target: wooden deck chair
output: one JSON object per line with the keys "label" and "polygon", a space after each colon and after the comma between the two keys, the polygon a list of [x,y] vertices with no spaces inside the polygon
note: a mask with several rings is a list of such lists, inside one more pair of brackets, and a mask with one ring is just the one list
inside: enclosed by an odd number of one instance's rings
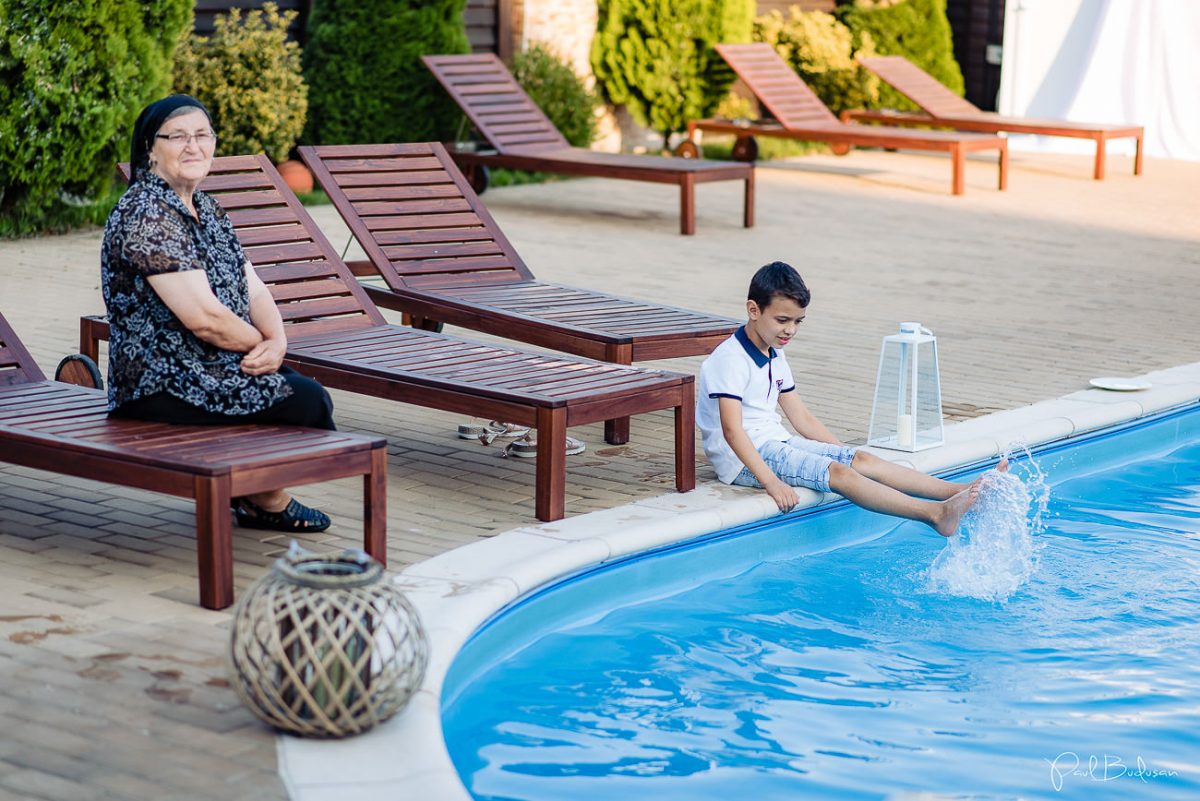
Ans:
{"label": "wooden deck chair", "polygon": [[[692,376],[510,349],[388,323],[266,156],[218,157],[201,188],[217,197],[229,214],[247,256],[271,291],[285,322],[288,337],[287,364],[331,387],[422,406],[532,426],[537,436],[535,508],[537,518],[548,522],[564,516],[567,427],[662,409],[674,409],[676,487],[681,493],[695,488],[694,380]],[[81,351],[95,360],[98,340],[106,336],[106,323],[95,317],[81,321]]]}
{"label": "wooden deck chair", "polygon": [[602,177],[679,185],[682,234],[689,235],[695,232],[695,184],[728,180],[745,181],[743,226],[752,227],[754,220],[754,174],[752,165],[712,160],[689,160],[649,155],[627,155],[598,152],[570,146],[564,137],[514,79],[502,62],[493,54],[468,55],[427,55],[420,58],[461,108],[491,150],[471,149],[453,146],[449,150],[480,193],[485,186],[479,178],[478,168],[491,166],[572,175]]}
{"label": "wooden deck chair", "polygon": [[232,497],[301,484],[364,475],[364,550],[386,564],[386,440],[359,435],[279,425],[216,426],[174,425],[108,417],[105,392],[46,379],[5,319],[0,314],[0,461],[80,477],[195,499],[200,604],[209,609],[222,609],[233,603]]}
{"label": "wooden deck chair", "polygon": [[922,112],[906,112],[890,110],[849,110],[842,113],[842,120],[897,125],[910,125],[952,128],[957,130],[993,133],[1022,133],[1074,138],[1090,139],[1095,142],[1094,179],[1102,180],[1105,174],[1106,144],[1108,140],[1133,137],[1136,141],[1134,175],[1141,175],[1144,128],[1140,126],[1076,122],[1008,116],[981,110],[940,83],[936,79],[902,56],[882,56],[858,59],[861,64],[922,108]]}
{"label": "wooden deck chair", "polygon": [[997,150],[999,154],[999,190],[1005,190],[1007,182],[1008,153],[1006,140],[1000,136],[931,131],[919,131],[852,124],[841,122],[768,43],[718,44],[717,50],[772,116],[773,120],[747,122],[719,119],[694,120],[688,123],[689,139],[695,144],[697,132],[706,131],[736,135],[739,139],[734,151],[753,155],[758,151],[752,137],[769,136],[830,143],[835,153],[842,154],[857,146],[948,152],[952,159],[952,193],[963,194],[966,153],[984,150]]}
{"label": "wooden deck chair", "polygon": [[[300,154],[369,257],[369,266],[385,280],[387,287],[365,287],[376,304],[426,320],[443,322],[581,356],[622,364],[645,360],[707,354],[739,328],[739,321],[593,291],[537,281],[439,143],[301,147]],[[628,442],[628,418],[606,422],[606,439],[611,445]]]}

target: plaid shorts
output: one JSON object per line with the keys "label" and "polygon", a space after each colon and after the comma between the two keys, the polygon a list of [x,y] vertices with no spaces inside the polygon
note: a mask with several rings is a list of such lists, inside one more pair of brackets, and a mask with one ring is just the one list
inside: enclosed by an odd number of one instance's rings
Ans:
{"label": "plaid shorts", "polygon": [[[768,441],[758,448],[758,452],[772,471],[782,480],[789,485],[809,488],[821,492],[829,492],[829,467],[834,461],[850,466],[858,449],[849,446],[812,441],[800,436],[794,436],[785,441]],[[761,484],[748,468],[744,467],[731,483],[737,485],[758,488],[763,488]]]}

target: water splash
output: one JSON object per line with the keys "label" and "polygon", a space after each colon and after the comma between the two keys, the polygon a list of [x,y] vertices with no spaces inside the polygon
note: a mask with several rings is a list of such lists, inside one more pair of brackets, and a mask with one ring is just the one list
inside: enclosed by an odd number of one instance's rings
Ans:
{"label": "water splash", "polygon": [[[1049,491],[1041,469],[1031,458],[1022,463],[1023,470],[1002,473],[992,470],[982,476],[978,500],[963,518],[958,535],[949,539],[928,570],[929,589],[938,593],[1004,603],[1028,581],[1036,567],[1038,549],[1033,538],[1044,529],[1044,516],[1048,505]],[[1024,481],[1019,472],[1027,474]]]}

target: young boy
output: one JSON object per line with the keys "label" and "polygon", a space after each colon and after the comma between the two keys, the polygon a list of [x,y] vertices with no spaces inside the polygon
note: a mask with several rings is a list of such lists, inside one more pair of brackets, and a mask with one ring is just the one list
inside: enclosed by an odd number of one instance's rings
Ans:
{"label": "young boy", "polygon": [[[752,278],[747,299],[748,322],[707,358],[701,366],[697,404],[697,423],[703,434],[704,449],[722,482],[765,489],[783,513],[800,502],[794,485],[825,492],[831,490],[869,510],[925,522],[945,537],[953,536],[965,511],[977,500],[978,482],[967,485],[944,481],[841,444],[802,402],[781,349],[793,339],[810,303],[810,293],[799,274],[789,265],[776,261],[761,268]],[[782,410],[799,436],[793,436],[782,425],[776,406]],[[997,469],[1007,470],[1006,460]]]}

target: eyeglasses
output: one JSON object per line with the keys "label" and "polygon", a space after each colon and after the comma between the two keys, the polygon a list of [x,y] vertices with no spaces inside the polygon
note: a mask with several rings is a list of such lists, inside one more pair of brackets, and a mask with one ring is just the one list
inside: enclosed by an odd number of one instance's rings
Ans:
{"label": "eyeglasses", "polygon": [[168,134],[156,134],[155,138],[168,141],[173,146],[178,147],[182,147],[190,143],[194,140],[197,145],[201,147],[205,147],[213,145],[217,140],[217,135],[211,131],[202,131],[194,133],[188,133],[179,131]]}

